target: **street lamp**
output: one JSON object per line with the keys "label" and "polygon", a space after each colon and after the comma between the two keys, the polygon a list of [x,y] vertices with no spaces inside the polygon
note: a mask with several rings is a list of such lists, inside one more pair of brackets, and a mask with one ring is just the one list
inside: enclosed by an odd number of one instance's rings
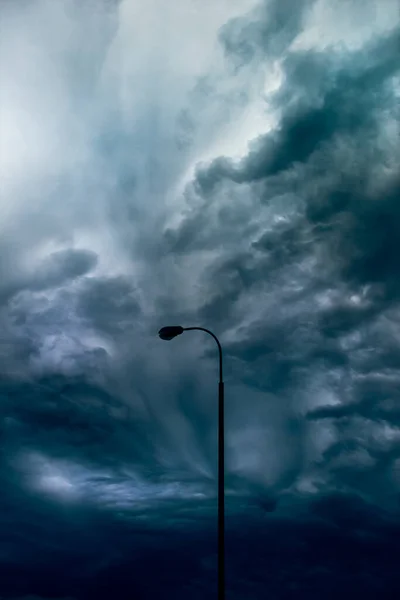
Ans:
{"label": "street lamp", "polygon": [[224,546],[225,538],[225,525],[224,520],[225,514],[224,481],[224,389],[222,359],[222,350],[221,345],[217,337],[210,330],[200,327],[190,327],[184,328],[180,326],[168,326],[160,329],[158,333],[160,338],[168,341],[181,334],[185,331],[194,330],[204,331],[213,337],[218,346],[219,354],[219,374],[218,417],[218,600],[224,600],[225,596],[225,563],[224,558],[225,550]]}

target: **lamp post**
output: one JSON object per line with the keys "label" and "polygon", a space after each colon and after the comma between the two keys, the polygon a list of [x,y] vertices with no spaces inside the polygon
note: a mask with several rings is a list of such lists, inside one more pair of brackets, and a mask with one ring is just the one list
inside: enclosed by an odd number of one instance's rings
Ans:
{"label": "lamp post", "polygon": [[219,385],[218,389],[219,393],[218,398],[218,600],[224,600],[225,596],[225,543],[225,523],[224,470],[224,388],[222,358],[222,350],[221,345],[217,337],[209,330],[202,327],[190,327],[184,328],[180,326],[168,326],[160,329],[158,333],[160,338],[164,340],[170,340],[186,331],[193,330],[197,330],[204,331],[213,337],[218,346],[219,354]]}

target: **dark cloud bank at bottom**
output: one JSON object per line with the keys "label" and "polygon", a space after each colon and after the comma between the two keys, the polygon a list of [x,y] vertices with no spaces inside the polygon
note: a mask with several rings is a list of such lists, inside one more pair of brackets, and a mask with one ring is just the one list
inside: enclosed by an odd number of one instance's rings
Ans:
{"label": "dark cloud bank at bottom", "polygon": [[[86,503],[67,507],[21,492],[9,482],[3,489],[1,504],[0,582],[2,599],[35,599],[53,598],[69,600],[150,598],[199,599],[216,596],[216,517],[214,500],[164,501],[141,510],[106,510]],[[339,597],[394,598],[399,593],[398,562],[400,547],[400,520],[354,496],[336,493],[302,501],[298,499],[279,505],[272,511],[273,505],[256,506],[249,498],[228,501],[226,527],[227,598],[236,599],[335,598]]]}

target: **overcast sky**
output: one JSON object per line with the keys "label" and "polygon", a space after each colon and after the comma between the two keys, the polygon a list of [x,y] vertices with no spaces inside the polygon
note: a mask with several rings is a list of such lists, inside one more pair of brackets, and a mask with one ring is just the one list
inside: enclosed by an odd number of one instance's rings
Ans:
{"label": "overcast sky", "polygon": [[168,324],[209,327],[220,338],[224,351],[226,408],[227,584],[231,599],[331,598],[361,593],[364,598],[391,598],[396,587],[400,532],[400,5],[394,0],[0,0],[0,598],[80,600],[96,598],[211,598],[216,588],[217,348],[209,335],[190,332],[168,343],[158,340],[157,329]]}

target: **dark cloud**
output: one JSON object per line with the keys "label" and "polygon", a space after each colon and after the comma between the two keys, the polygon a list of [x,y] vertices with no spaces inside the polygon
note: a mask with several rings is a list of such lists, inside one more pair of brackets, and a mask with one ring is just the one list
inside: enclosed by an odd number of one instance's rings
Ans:
{"label": "dark cloud", "polygon": [[[291,263],[297,262],[319,248],[330,275],[346,279],[351,289],[357,290],[362,285],[384,285],[383,290],[371,289],[363,306],[338,305],[321,314],[321,327],[327,333],[348,330],[375,316],[390,296],[397,293],[397,201],[399,194],[398,180],[392,177],[374,193],[368,190],[372,186],[370,162],[376,175],[390,157],[380,142],[381,130],[387,119],[395,128],[396,104],[393,76],[398,72],[397,50],[399,41],[398,31],[394,31],[387,39],[345,58],[345,67],[336,65],[332,56],[309,53],[293,53],[283,62],[287,80],[274,102],[281,103],[283,115],[278,130],[257,140],[246,158],[237,167],[227,158],[220,158],[198,172],[196,184],[199,193],[208,196],[218,182],[251,183],[262,182],[263,199],[267,204],[281,190],[294,196],[293,202],[305,207],[304,218],[291,221],[284,226],[276,226],[253,244],[254,249],[264,252],[268,259],[258,260],[250,275],[248,267],[241,270],[240,265],[253,263],[254,252],[237,260],[237,270],[256,282]],[[206,207],[200,214],[191,216],[175,234],[175,245],[169,248],[173,251],[209,245],[210,219],[206,220]],[[351,159],[354,163],[350,172],[338,157],[335,148],[342,138],[352,140]],[[220,236],[229,237],[229,222],[219,221]],[[236,290],[239,295],[244,275],[239,275]],[[225,299],[229,306],[236,298],[229,292]],[[214,273],[220,289],[223,285],[223,277]],[[226,277],[234,260],[226,262]],[[318,90],[310,93],[308,81]],[[290,179],[285,175],[290,168],[294,174]],[[318,179],[327,181],[318,186]],[[222,305],[224,293],[219,292]]]}
{"label": "dark cloud", "polygon": [[22,292],[36,292],[60,287],[69,283],[93,270],[97,263],[97,255],[93,251],[87,250],[78,250],[71,249],[67,250],[62,250],[52,253],[41,261],[38,266],[31,268],[11,276],[2,289],[0,286],[0,300],[4,305],[14,296]]}
{"label": "dark cloud", "polygon": [[45,289],[59,286],[84,275],[94,268],[97,262],[97,257],[94,252],[87,250],[67,250],[53,253],[42,262],[37,270],[33,273],[30,287],[35,290]]}
{"label": "dark cloud", "polygon": [[82,316],[89,324],[97,330],[108,334],[117,335],[125,332],[140,319],[141,309],[137,292],[132,284],[128,279],[121,276],[105,278],[92,277],[84,280],[78,298],[78,314]]}
{"label": "dark cloud", "polygon": [[[255,140],[249,153],[237,168],[228,158],[218,158],[208,167],[199,171],[197,179],[199,190],[206,194],[221,180],[228,179],[238,183],[251,182],[273,176],[299,163],[307,162],[311,155],[323,145],[342,134],[350,136],[363,135],[372,142],[388,109],[395,116],[396,106],[395,91],[391,85],[392,79],[398,72],[397,50],[400,42],[399,34],[396,29],[387,39],[359,52],[339,63],[328,54],[320,54],[309,51],[305,53],[297,52],[288,55],[283,62],[285,83],[276,94],[273,103],[282,110],[282,118],[278,129]],[[342,209],[346,207],[346,192],[340,194],[340,188],[337,202],[334,196],[332,205]]]}
{"label": "dark cloud", "polygon": [[75,457],[80,461],[108,463],[115,461],[118,454],[123,453],[122,446],[128,442],[128,438],[141,446],[142,442],[131,437],[131,428],[127,427],[128,437],[122,432],[128,425],[130,415],[126,405],[100,387],[87,381],[81,377],[64,377],[55,375],[25,382],[3,380],[0,390],[2,400],[3,434],[3,450],[12,447],[17,451],[17,446],[63,459]]}
{"label": "dark cloud", "polygon": [[[397,593],[399,585],[396,575],[396,556],[398,552],[399,522],[368,504],[359,497],[340,494],[327,494],[305,508],[301,520],[284,512],[264,514],[248,506],[246,518],[234,511],[230,515],[231,526],[227,531],[227,587],[233,598],[247,597],[256,599],[264,597],[266,590],[278,597],[289,598],[298,593],[315,599],[323,595],[333,599],[342,591],[372,599],[379,595],[385,598]],[[12,584],[15,570],[11,559],[3,571],[3,595],[15,597],[33,593],[41,597],[64,598],[106,598],[117,592],[122,599],[138,593],[145,599],[162,595],[167,590],[177,598],[201,598],[205,593],[212,594],[215,587],[215,554],[211,551],[215,539],[211,514],[196,522],[195,515],[200,516],[193,506],[186,506],[181,513],[175,509],[171,514],[174,526],[147,528],[131,521],[126,513],[113,520],[106,511],[90,512],[84,507],[61,515],[50,502],[45,506],[47,522],[58,536],[58,545],[47,546],[48,541],[55,539],[44,532],[39,551],[37,543],[27,542],[29,548],[36,548],[35,557],[20,574],[18,589]],[[30,505],[28,515],[38,518],[45,516],[39,506]],[[44,577],[45,561],[52,566],[52,575]],[[246,553],[233,551],[246,543]],[[104,547],[113,549],[104,561]],[[80,537],[79,548],[75,543],[76,536]],[[28,534],[22,526],[18,532]],[[166,507],[164,518],[169,514]],[[155,569],[158,575],[152,578]]]}
{"label": "dark cloud", "polygon": [[298,2],[294,5],[288,0],[263,0],[257,4],[256,8],[246,15],[232,19],[221,29],[220,40],[229,60],[233,60],[237,69],[254,60],[266,56],[270,58],[282,55],[302,29],[307,13],[314,3],[313,0]]}

